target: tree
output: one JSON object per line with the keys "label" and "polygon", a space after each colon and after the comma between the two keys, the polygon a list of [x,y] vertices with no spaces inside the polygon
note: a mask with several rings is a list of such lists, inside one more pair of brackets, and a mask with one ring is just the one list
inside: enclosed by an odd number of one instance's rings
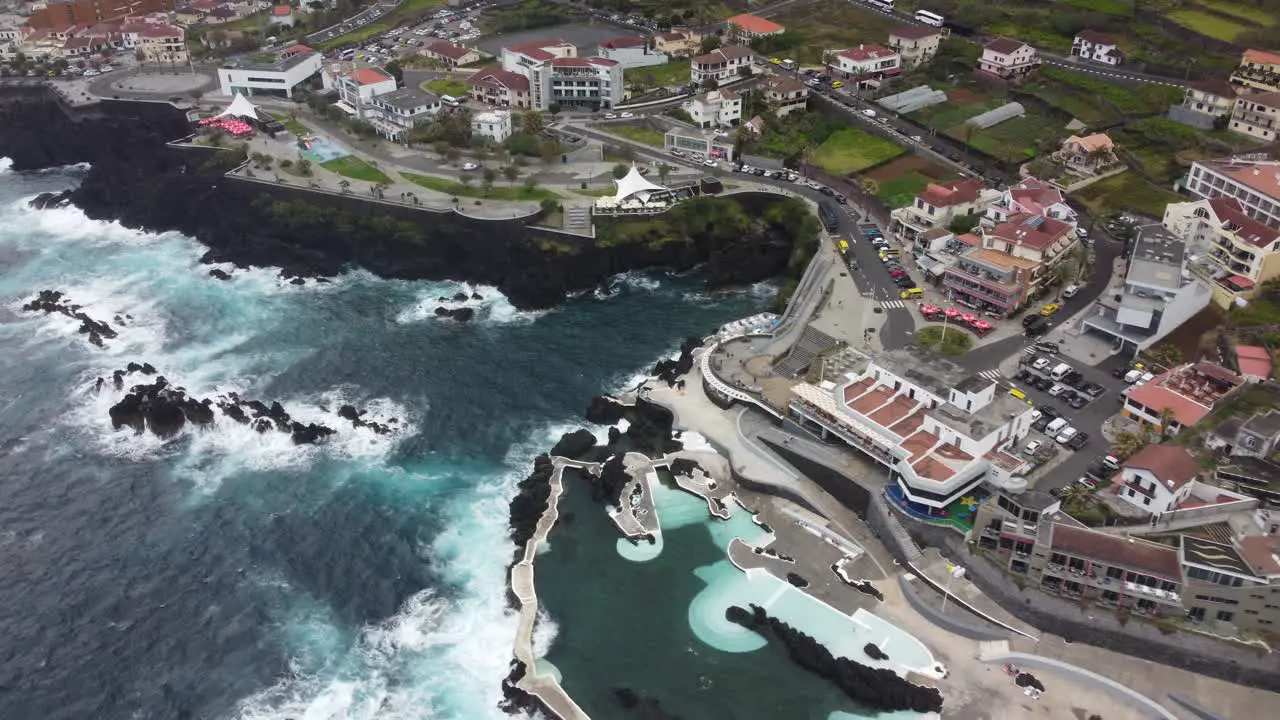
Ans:
{"label": "tree", "polygon": [[345,179],[341,179],[338,184],[342,192],[345,193],[349,192],[350,185],[349,181]]}
{"label": "tree", "polygon": [[548,107],[547,112],[554,117],[554,116],[558,115],[562,108],[560,104],[555,102],[551,102]]}
{"label": "tree", "polygon": [[403,84],[403,69],[401,63],[397,60],[392,60],[385,65],[383,69],[396,80],[397,84]]}
{"label": "tree", "polygon": [[549,140],[545,140],[540,144],[539,154],[541,159],[544,164],[548,165],[552,164],[560,153],[559,145],[555,141]]}
{"label": "tree", "polygon": [[721,47],[723,43],[719,35],[708,33],[701,41],[699,47],[699,54],[706,54]]}
{"label": "tree", "polygon": [[450,150],[450,146],[448,142],[443,140],[440,140],[433,143],[433,151],[438,155],[442,157],[446,156]]}
{"label": "tree", "polygon": [[461,157],[461,151],[458,149],[450,146],[445,153],[446,162],[450,164],[456,164]]}
{"label": "tree", "polygon": [[459,176],[459,182],[466,188],[470,188],[474,180],[473,176],[465,173]]}
{"label": "tree", "polygon": [[615,179],[620,179],[626,176],[629,172],[629,168],[626,164],[618,163],[612,169],[612,174]]}
{"label": "tree", "polygon": [[304,158],[300,158],[296,164],[296,169],[300,176],[310,176],[312,172],[311,167],[311,160]]}
{"label": "tree", "polygon": [[1112,444],[1112,451],[1118,458],[1125,459],[1136,453],[1146,445],[1149,439],[1144,433],[1140,434],[1128,431],[1122,431],[1116,434]]}
{"label": "tree", "polygon": [[669,164],[662,162],[657,165],[657,170],[660,184],[665,185],[668,177],[669,177],[673,168]]}
{"label": "tree", "polygon": [[519,169],[513,165],[507,165],[502,168],[502,174],[511,186],[519,176]]}
{"label": "tree", "polygon": [[1171,343],[1166,342],[1158,344],[1147,351],[1147,354],[1152,362],[1163,366],[1167,368],[1177,365],[1182,359],[1182,354],[1179,348]]}
{"label": "tree", "polygon": [[482,184],[485,194],[488,195],[492,188],[498,176],[498,172],[492,168],[487,167],[483,169],[482,178]]}
{"label": "tree", "polygon": [[141,49],[137,49],[134,54],[135,59],[138,63],[140,67],[144,66],[146,64],[147,56],[145,52]]}
{"label": "tree", "polygon": [[948,229],[953,233],[958,235],[971,232],[978,224],[981,216],[977,214],[965,214],[955,216],[950,223]]}
{"label": "tree", "polygon": [[531,110],[523,114],[521,125],[524,133],[535,136],[539,135],[545,130],[545,118],[541,112],[535,110]]}
{"label": "tree", "polygon": [[719,83],[717,79],[713,77],[707,77],[701,84],[701,88],[708,91],[718,89]]}
{"label": "tree", "polygon": [[523,187],[526,193],[531,193],[537,186],[537,182],[536,178],[530,176],[525,178],[523,182]]}

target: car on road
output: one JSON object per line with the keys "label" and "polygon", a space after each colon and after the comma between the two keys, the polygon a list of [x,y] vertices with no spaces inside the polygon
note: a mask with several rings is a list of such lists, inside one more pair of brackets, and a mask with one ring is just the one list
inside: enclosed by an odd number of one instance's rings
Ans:
{"label": "car on road", "polygon": [[1074,436],[1070,438],[1066,444],[1072,450],[1077,451],[1084,448],[1088,441],[1089,435],[1084,432],[1077,432]]}
{"label": "car on road", "polygon": [[1042,444],[1039,440],[1032,440],[1027,443],[1023,449],[1023,454],[1028,455],[1033,455],[1041,448]]}
{"label": "car on road", "polygon": [[604,116],[605,119],[617,119],[618,117],[619,116],[615,113],[606,113]]}
{"label": "car on road", "polygon": [[708,167],[717,167],[717,162],[711,159],[707,159],[701,164]]}
{"label": "car on road", "polygon": [[620,117],[626,119],[632,118],[634,117],[633,113],[629,112],[622,112],[621,114],[620,112]]}
{"label": "car on road", "polygon": [[1061,395],[1065,392],[1067,388],[1063,385],[1056,383],[1054,383],[1047,392],[1049,396],[1053,397],[1057,397]]}
{"label": "car on road", "polygon": [[1038,351],[1053,354],[1060,354],[1060,348],[1057,343],[1049,342],[1038,342],[1033,345],[1034,349]]}
{"label": "car on road", "polygon": [[863,115],[869,118],[875,118],[878,114],[872,109],[868,108],[861,111]]}
{"label": "car on road", "polygon": [[1060,306],[1054,303],[1049,303],[1040,309],[1039,314],[1042,317],[1050,317],[1056,313],[1060,308]]}
{"label": "car on road", "polygon": [[1074,409],[1082,409],[1088,402],[1088,397],[1078,394],[1068,401],[1068,404]]}
{"label": "car on road", "polygon": [[1024,328],[1029,326],[1033,323],[1037,321],[1040,316],[1033,314],[1028,314],[1023,317],[1021,321]]}
{"label": "car on road", "polygon": [[1078,284],[1072,283],[1062,290],[1062,296],[1068,299],[1074,297],[1078,293],[1081,288]]}
{"label": "car on road", "polygon": [[1044,370],[1048,368],[1051,363],[1050,359],[1046,357],[1038,357],[1032,364],[1032,368],[1036,370]]}
{"label": "car on road", "polygon": [[[669,151],[671,155],[678,157],[684,157],[685,153],[678,148],[672,147]],[[745,172],[745,165],[744,170]]]}
{"label": "car on road", "polygon": [[1037,316],[1031,324],[1027,325],[1024,332],[1027,337],[1037,337],[1045,334],[1049,331],[1050,326],[1046,318]]}
{"label": "car on road", "polygon": [[475,163],[467,162],[462,165],[462,170],[467,171],[475,170],[480,167]]}
{"label": "car on road", "polygon": [[918,144],[923,142],[923,137],[919,135],[913,135],[909,137],[911,141]]}
{"label": "car on road", "polygon": [[1064,445],[1070,442],[1079,432],[1073,427],[1067,426],[1061,430],[1055,438],[1055,441]]}
{"label": "car on road", "polygon": [[843,87],[843,82],[838,80],[831,83],[831,87],[834,89],[838,89],[842,87]]}
{"label": "car on road", "polygon": [[776,57],[773,57],[769,59],[769,63],[774,65],[778,65],[781,64],[782,60],[781,59]]}

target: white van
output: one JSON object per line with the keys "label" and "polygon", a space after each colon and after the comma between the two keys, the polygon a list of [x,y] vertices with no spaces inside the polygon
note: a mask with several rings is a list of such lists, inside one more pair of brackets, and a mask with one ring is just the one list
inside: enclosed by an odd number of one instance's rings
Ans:
{"label": "white van", "polygon": [[1078,293],[1080,289],[1079,285],[1073,283],[1069,285],[1063,290],[1062,295],[1063,297],[1068,299],[1073,297]]}
{"label": "white van", "polygon": [[1065,363],[1060,363],[1051,370],[1050,377],[1055,381],[1059,381],[1072,371],[1072,367]]}
{"label": "white van", "polygon": [[1143,371],[1134,369],[1126,373],[1123,379],[1126,383],[1131,384],[1136,382],[1143,376]]}
{"label": "white van", "polygon": [[1057,418],[1046,426],[1045,430],[1045,434],[1050,437],[1055,437],[1060,431],[1068,426],[1068,421],[1063,418]]}

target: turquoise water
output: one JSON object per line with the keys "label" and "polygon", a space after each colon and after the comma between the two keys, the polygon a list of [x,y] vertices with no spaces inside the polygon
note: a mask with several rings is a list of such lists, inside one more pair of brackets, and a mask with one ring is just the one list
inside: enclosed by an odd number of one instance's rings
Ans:
{"label": "turquoise water", "polygon": [[316,163],[321,163],[341,157],[347,156],[351,153],[324,135],[313,135],[308,142],[308,150],[301,152],[304,156]]}
{"label": "turquoise water", "polygon": [[[558,669],[564,689],[595,719],[627,717],[613,694],[614,688],[628,688],[683,718],[726,720],[839,720],[870,717],[920,720],[918,713],[869,714],[860,712],[835,686],[795,665],[782,648],[754,632],[725,620],[724,609],[735,604],[781,605],[783,612],[803,611],[818,616],[822,636],[867,632],[837,612],[835,619],[796,600],[801,593],[785,583],[752,580],[726,559],[727,544],[737,535],[754,544],[769,538],[734,502],[732,521],[713,519],[702,499],[660,483],[653,490],[664,538],[662,553],[638,563],[621,556],[614,542],[618,531],[600,507],[591,501],[583,478],[566,476],[568,492],[561,502],[562,515],[570,518],[550,534],[556,551],[538,559],[536,582],[542,607],[558,628],[545,658]],[[862,661],[863,638],[852,656]]]}

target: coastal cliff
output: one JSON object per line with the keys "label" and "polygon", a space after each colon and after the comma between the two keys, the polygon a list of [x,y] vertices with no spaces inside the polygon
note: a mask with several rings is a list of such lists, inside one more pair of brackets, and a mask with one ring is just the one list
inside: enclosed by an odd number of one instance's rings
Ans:
{"label": "coastal cliff", "polygon": [[91,166],[82,183],[66,197],[89,216],[151,231],[178,230],[209,246],[205,261],[281,268],[286,275],[327,277],[355,265],[387,278],[453,280],[497,286],[517,308],[543,308],[560,302],[570,293],[598,287],[611,275],[637,269],[660,268],[683,271],[700,265],[710,287],[745,284],[785,275],[817,244],[814,220],[800,200],[764,194],[697,199],[654,219],[602,222],[596,239],[544,232],[515,222],[474,220],[451,213],[439,213],[226,178],[226,151],[168,147],[165,143],[189,134],[185,115],[168,104],[108,101],[83,109],[68,109],[45,90],[0,89],[0,156],[12,158],[15,171],[87,162]]}

